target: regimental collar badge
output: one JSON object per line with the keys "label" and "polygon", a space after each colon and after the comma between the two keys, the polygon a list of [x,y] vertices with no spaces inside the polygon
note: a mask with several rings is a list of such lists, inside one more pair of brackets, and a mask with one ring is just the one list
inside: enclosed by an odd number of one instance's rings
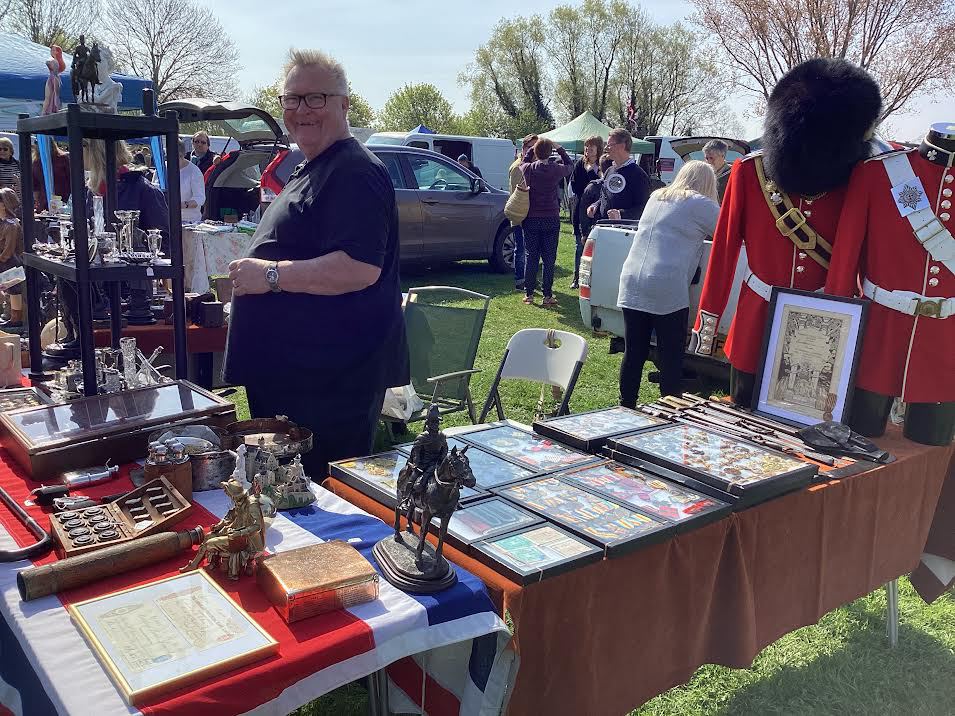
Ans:
{"label": "regimental collar badge", "polygon": [[927,152],[926,156],[929,160],[933,161],[937,158],[938,154],[937,150],[933,149],[932,149]]}
{"label": "regimental collar badge", "polygon": [[926,140],[921,143],[918,149],[918,154],[932,163],[946,167],[950,167],[955,166],[955,153],[947,151],[943,148],[930,143]]}
{"label": "regimental collar badge", "polygon": [[779,191],[774,181],[768,181],[765,186],[766,191],[769,193],[769,197],[773,204],[778,206],[784,201],[784,197]]}

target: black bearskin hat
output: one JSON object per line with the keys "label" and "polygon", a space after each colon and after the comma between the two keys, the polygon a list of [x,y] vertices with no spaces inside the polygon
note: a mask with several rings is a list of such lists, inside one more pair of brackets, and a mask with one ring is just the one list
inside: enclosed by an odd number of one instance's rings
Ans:
{"label": "black bearskin hat", "polygon": [[846,60],[825,58],[816,58],[797,65],[779,80],[769,96],[763,136],[763,159],[767,174],[784,191],[808,195],[829,191],[845,184],[854,165],[867,155],[867,134],[879,118],[882,106],[880,91],[876,82],[866,71]]}

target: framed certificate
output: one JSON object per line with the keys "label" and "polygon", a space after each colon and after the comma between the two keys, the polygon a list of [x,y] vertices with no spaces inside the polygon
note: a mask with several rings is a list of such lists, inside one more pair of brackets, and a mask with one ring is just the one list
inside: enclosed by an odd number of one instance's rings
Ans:
{"label": "framed certificate", "polygon": [[666,423],[664,419],[655,417],[620,406],[557,417],[533,422],[534,431],[540,435],[557,440],[576,449],[593,452],[603,446],[607,438],[615,435],[633,432],[640,429],[662,425]]}
{"label": "framed certificate", "polygon": [[773,288],[769,309],[761,358],[754,385],[752,410],[798,426],[812,425],[826,421],[844,422],[850,407],[868,302],[862,300],[837,297],[790,289]]}
{"label": "framed certificate", "polygon": [[224,592],[204,570],[198,570],[67,606],[71,617],[127,701],[134,706],[138,706],[167,692],[275,654],[279,648],[278,643]]}

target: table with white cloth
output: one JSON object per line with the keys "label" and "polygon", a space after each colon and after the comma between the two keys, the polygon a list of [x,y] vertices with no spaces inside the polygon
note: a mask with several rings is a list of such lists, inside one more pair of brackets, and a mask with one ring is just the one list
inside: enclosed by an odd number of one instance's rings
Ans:
{"label": "table with white cloth", "polygon": [[[0,563],[0,714],[22,716],[126,716],[133,714],[173,716],[229,716],[242,713],[282,716],[337,687],[371,675],[373,705],[402,713],[455,714],[499,713],[515,676],[516,660],[509,647],[510,635],[479,579],[457,566],[458,584],[432,595],[405,594],[381,579],[378,600],[286,625],[250,576],[233,583],[216,573],[218,584],[280,643],[278,654],[149,700],[138,708],[129,707],[71,620],[65,605],[169,576],[190,557],[186,554],[72,590],[27,602],[21,602],[16,584],[17,572],[31,565],[26,561]],[[314,484],[315,504],[278,514],[267,530],[267,549],[276,552],[335,539],[351,543],[374,564],[371,548],[392,530],[388,525]],[[222,491],[195,493],[193,511],[175,528],[210,527],[225,514],[231,503]],[[22,505],[34,484],[24,477],[5,452],[0,450],[0,484]],[[5,508],[0,504],[0,550],[35,541]],[[83,490],[87,494],[100,497],[131,488],[127,468],[115,480]],[[31,515],[46,525],[50,517],[36,507],[28,507]],[[53,554],[33,561],[43,565],[56,560]]]}
{"label": "table with white cloth", "polygon": [[245,256],[252,243],[252,234],[237,231],[221,232],[206,232],[183,228],[182,234],[183,253],[185,276],[185,291],[193,293],[203,293],[209,290],[209,275],[228,275],[230,262]]}

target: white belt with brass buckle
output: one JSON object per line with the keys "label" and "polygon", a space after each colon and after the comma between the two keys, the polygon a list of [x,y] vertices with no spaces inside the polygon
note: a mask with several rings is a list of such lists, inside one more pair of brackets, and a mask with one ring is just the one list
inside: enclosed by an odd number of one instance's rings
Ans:
{"label": "white belt with brass buckle", "polygon": [[878,304],[907,315],[941,319],[945,319],[955,314],[955,298],[930,298],[912,291],[892,290],[886,290],[865,279],[863,283],[863,294]]}

